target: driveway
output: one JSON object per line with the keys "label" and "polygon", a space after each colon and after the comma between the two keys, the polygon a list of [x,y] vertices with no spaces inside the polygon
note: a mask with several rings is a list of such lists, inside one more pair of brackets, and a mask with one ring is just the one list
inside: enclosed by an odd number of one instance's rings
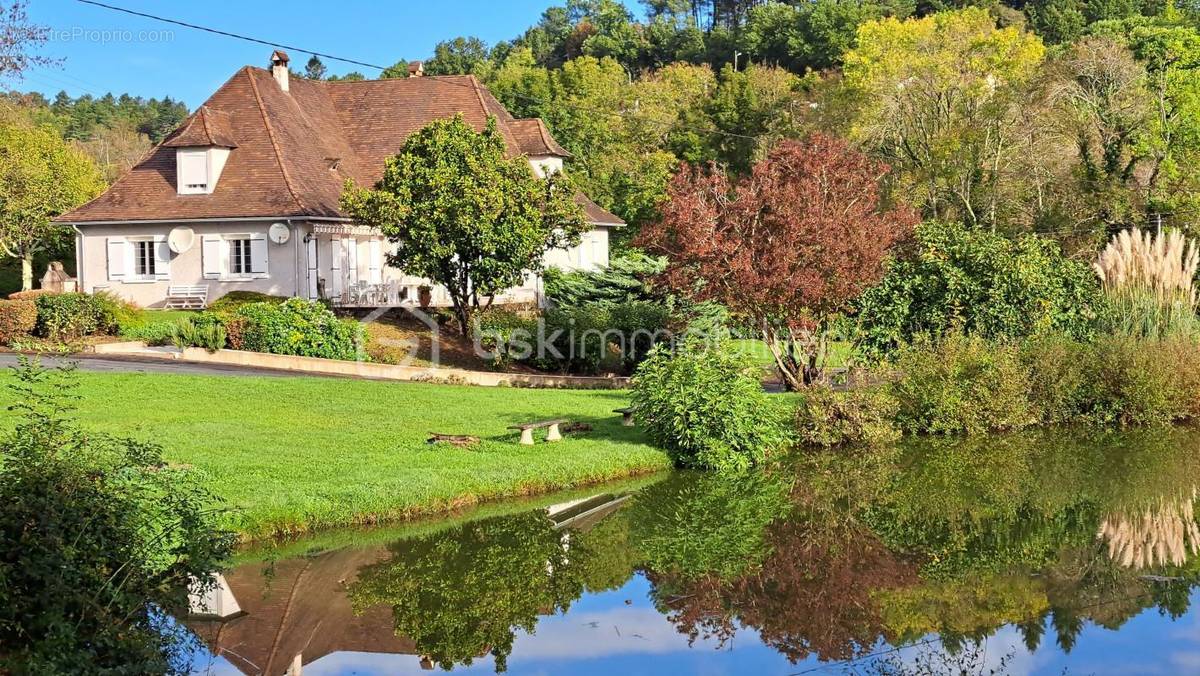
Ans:
{"label": "driveway", "polygon": [[[177,361],[165,361],[107,356],[76,355],[68,358],[52,356],[41,356],[41,362],[47,366],[56,366],[70,362],[76,362],[81,370],[103,372],[127,372],[205,375],[292,377],[302,376],[311,377],[324,377],[319,374],[299,373],[269,369],[213,364],[200,364]],[[0,369],[18,364],[18,355],[13,353],[0,353]]]}

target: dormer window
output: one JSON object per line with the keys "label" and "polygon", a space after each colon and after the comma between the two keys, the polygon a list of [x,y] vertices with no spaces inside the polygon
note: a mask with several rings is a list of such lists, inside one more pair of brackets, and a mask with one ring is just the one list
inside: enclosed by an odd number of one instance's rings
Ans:
{"label": "dormer window", "polygon": [[218,147],[190,147],[176,149],[177,171],[177,192],[182,195],[195,194],[211,194],[215,189],[230,151],[226,148]]}
{"label": "dormer window", "polygon": [[210,109],[206,106],[201,108],[164,142],[163,146],[174,148],[176,152],[177,193],[183,195],[210,194],[214,192],[231,150],[238,146],[229,132],[231,123],[227,113]]}
{"label": "dormer window", "polygon": [[207,149],[179,149],[177,153],[179,190],[179,194],[204,194],[209,192],[210,175],[209,166],[209,154]]}

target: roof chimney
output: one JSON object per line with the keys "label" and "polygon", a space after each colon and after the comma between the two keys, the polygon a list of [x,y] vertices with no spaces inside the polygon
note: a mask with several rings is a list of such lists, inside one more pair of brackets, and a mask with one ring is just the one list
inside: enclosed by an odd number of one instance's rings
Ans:
{"label": "roof chimney", "polygon": [[423,76],[423,61],[415,61],[408,64],[408,73],[409,77],[419,77]]}
{"label": "roof chimney", "polygon": [[279,50],[275,50],[272,54],[270,60],[272,75],[279,85],[282,91],[289,92],[289,58],[286,52]]}

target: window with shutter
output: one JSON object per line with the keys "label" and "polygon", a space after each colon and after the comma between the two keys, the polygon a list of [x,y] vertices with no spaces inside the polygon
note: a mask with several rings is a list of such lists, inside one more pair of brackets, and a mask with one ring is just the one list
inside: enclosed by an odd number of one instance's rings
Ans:
{"label": "window with shutter", "polygon": [[177,154],[178,169],[177,178],[179,182],[178,189],[179,194],[204,194],[209,192],[209,167],[208,154],[206,150],[179,150]]}

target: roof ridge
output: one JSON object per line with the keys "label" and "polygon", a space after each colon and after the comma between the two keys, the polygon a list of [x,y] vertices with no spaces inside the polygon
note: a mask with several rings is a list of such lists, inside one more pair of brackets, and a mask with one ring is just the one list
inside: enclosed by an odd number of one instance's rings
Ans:
{"label": "roof ridge", "polygon": [[213,140],[213,135],[208,123],[207,105],[202,104],[198,110],[198,114],[202,124],[206,136],[210,142]]}
{"label": "roof ridge", "polygon": [[554,147],[552,146],[548,137],[546,127],[543,121],[540,117],[534,118],[537,122],[539,133],[539,135],[547,149],[553,151]]}
{"label": "roof ridge", "polygon": [[268,134],[269,140],[286,186],[300,212],[304,212],[306,208],[293,186],[291,179],[282,158],[282,154],[267,113],[254,75],[250,70],[252,66],[245,66],[244,70],[250,82],[251,88]]}
{"label": "roof ridge", "polygon": [[473,74],[469,74],[465,77],[468,77],[471,83],[481,108],[481,112],[484,114],[485,121],[490,115],[488,108],[483,96],[478,79]]}

